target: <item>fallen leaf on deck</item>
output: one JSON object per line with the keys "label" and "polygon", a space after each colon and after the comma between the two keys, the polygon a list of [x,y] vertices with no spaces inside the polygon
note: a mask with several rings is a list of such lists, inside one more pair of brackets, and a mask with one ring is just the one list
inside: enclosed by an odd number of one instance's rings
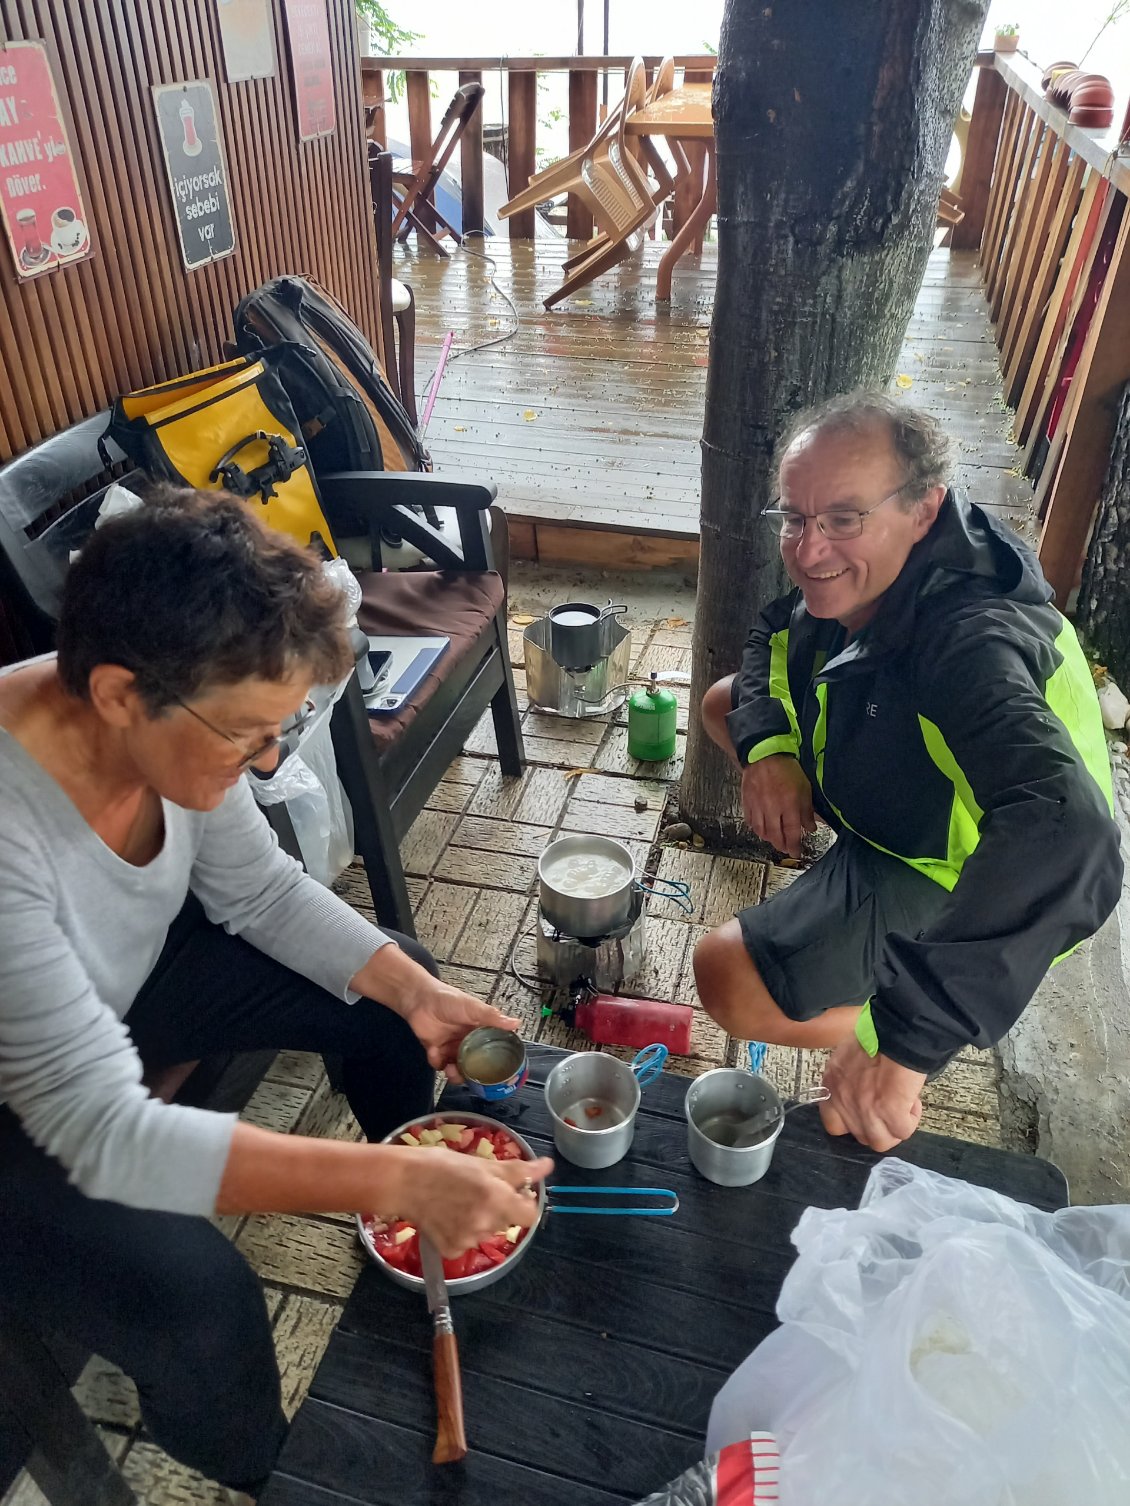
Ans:
{"label": "fallen leaf on deck", "polygon": [[910,375],[903,373],[899,373],[895,379],[895,384],[899,389],[904,390],[910,389],[913,385],[913,379]]}
{"label": "fallen leaf on deck", "polygon": [[574,767],[563,772],[563,778],[568,781],[587,774],[595,774],[600,771],[592,767]]}
{"label": "fallen leaf on deck", "polygon": [[462,433],[466,432],[466,426],[462,425],[454,425],[454,432]]}
{"label": "fallen leaf on deck", "polygon": [[665,626],[668,628],[680,628],[691,625],[687,619],[680,617],[671,617],[665,620]]}
{"label": "fallen leaf on deck", "polygon": [[528,422],[534,421],[537,419],[538,415],[536,411],[531,409],[527,409],[523,411],[521,416]]}
{"label": "fallen leaf on deck", "polygon": [[511,617],[510,621],[514,625],[524,627],[530,625],[536,620],[534,616],[530,614],[518,614]]}

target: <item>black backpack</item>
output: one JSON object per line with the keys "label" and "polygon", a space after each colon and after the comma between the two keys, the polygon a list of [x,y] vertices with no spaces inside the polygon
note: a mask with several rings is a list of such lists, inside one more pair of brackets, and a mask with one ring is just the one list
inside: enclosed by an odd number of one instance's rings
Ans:
{"label": "black backpack", "polygon": [[380,362],[359,328],[328,292],[300,276],[290,275],[272,279],[241,299],[234,313],[235,343],[239,353],[251,355],[273,347],[281,347],[276,368],[294,408],[315,474],[357,470],[431,471],[431,461],[408,414],[389,385]]}

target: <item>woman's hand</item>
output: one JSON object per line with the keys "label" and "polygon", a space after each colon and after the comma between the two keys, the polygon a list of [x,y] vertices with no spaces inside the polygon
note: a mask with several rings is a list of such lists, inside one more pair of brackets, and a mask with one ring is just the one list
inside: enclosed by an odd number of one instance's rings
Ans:
{"label": "woman's hand", "polygon": [[454,1258],[494,1234],[515,1224],[529,1229],[538,1219],[537,1197],[523,1188],[528,1184],[542,1181],[554,1167],[550,1157],[529,1161],[490,1162],[486,1159],[428,1148],[403,1148],[404,1172],[395,1213],[414,1225],[434,1243],[443,1258]]}
{"label": "woman's hand", "polygon": [[811,785],[797,759],[789,754],[773,754],[745,767],[742,772],[741,785],[743,811],[746,822],[752,831],[778,850],[799,859],[803,836],[816,830]]}
{"label": "woman's hand", "polygon": [[468,1032],[483,1025],[516,1031],[522,1022],[441,981],[391,942],[381,947],[351,981],[350,988],[389,1007],[404,1018],[426,1050],[429,1062],[436,1070],[444,1070],[451,1081],[462,1081],[454,1065],[460,1043]]}
{"label": "woman's hand", "polygon": [[402,1010],[403,1016],[427,1051],[429,1063],[438,1070],[443,1069],[450,1081],[457,1082],[463,1080],[454,1064],[461,1041],[472,1029],[488,1026],[517,1031],[520,1021],[458,989],[428,976],[428,982]]}

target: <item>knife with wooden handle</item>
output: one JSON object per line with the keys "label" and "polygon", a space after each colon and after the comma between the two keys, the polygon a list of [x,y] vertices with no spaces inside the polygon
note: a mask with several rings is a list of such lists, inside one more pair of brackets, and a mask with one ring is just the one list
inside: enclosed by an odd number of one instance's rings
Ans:
{"label": "knife with wooden handle", "polygon": [[466,1456],[467,1448],[464,1426],[460,1363],[441,1257],[432,1242],[420,1232],[419,1247],[428,1305],[433,1318],[433,1378],[437,1412],[437,1434],[432,1459],[435,1464],[457,1462]]}

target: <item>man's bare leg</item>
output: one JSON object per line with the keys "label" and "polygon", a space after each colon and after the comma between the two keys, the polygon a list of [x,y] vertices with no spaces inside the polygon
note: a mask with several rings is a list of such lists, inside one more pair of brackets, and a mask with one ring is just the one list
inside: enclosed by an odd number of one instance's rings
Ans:
{"label": "man's bare leg", "polygon": [[833,1006],[814,1019],[798,1022],[790,1019],[773,999],[743,941],[739,922],[734,918],[706,935],[696,946],[693,960],[698,994],[704,1009],[723,1029],[736,1038],[803,1048],[834,1048],[852,1036],[861,1010],[858,1006]]}

